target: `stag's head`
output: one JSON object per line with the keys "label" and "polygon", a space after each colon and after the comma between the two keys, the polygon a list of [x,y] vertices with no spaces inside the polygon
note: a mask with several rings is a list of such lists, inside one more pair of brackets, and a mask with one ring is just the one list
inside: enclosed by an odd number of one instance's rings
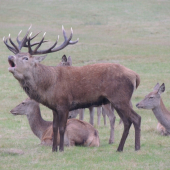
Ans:
{"label": "stag's head", "polygon": [[[56,47],[56,46],[58,42],[59,36],[55,43],[49,48],[45,50],[39,50],[39,49],[42,44],[43,43],[48,42],[44,40],[44,38],[46,33],[44,33],[43,38],[38,42],[31,43],[31,39],[32,41],[40,32],[33,36],[32,35],[31,37],[32,33],[29,34],[31,27],[31,25],[25,36],[24,36],[22,40],[19,40],[19,35],[21,34],[21,30],[19,33],[16,39],[18,44],[18,46],[13,42],[10,36],[10,33],[8,38],[3,37],[3,41],[9,50],[15,54],[8,57],[8,61],[10,66],[8,69],[14,76],[16,79],[21,80],[24,78],[22,77],[27,77],[27,74],[29,74],[29,70],[32,69],[34,68],[32,67],[36,67],[37,63],[41,62],[44,58],[45,60],[46,55],[42,56],[36,56],[39,55],[46,54],[59,51],[66,47],[68,45],[72,45],[77,43],[78,42],[78,38],[76,41],[71,41],[73,33],[72,27],[71,29],[71,33],[69,38],[67,38],[66,33],[63,26],[62,27],[63,34],[64,38],[64,41],[60,46]],[[28,52],[21,52],[22,47],[24,47],[28,48]],[[8,40],[11,44],[11,45],[8,44]],[[32,47],[35,46],[35,47],[33,50]]]}
{"label": "stag's head", "polygon": [[160,105],[161,95],[165,90],[165,87],[164,82],[160,87],[159,83],[157,83],[152,92],[151,91],[148,95],[147,94],[143,100],[136,104],[136,107],[140,109],[153,109],[158,106]]}

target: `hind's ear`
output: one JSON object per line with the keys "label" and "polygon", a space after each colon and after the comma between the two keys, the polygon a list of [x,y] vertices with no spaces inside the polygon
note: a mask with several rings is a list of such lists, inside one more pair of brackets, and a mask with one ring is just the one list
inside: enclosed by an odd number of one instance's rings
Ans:
{"label": "hind's ear", "polygon": [[159,83],[157,83],[154,88],[155,91],[157,91],[160,87]]}
{"label": "hind's ear", "polygon": [[63,55],[62,58],[62,62],[67,62],[67,59],[66,55]]}
{"label": "hind's ear", "polygon": [[47,55],[43,55],[45,56],[34,56],[34,61],[37,63],[39,63],[45,59]]}
{"label": "hind's ear", "polygon": [[67,61],[68,61],[70,66],[72,66],[72,60],[70,56],[69,56]]}
{"label": "hind's ear", "polygon": [[165,91],[165,87],[164,82],[160,87],[158,91],[158,94],[160,94],[164,92]]}

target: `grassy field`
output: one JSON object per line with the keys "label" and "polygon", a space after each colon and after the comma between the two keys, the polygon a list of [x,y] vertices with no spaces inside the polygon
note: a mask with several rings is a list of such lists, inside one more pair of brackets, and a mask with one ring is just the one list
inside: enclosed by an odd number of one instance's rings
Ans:
{"label": "grassy field", "polygon": [[[156,130],[157,121],[152,112],[148,110],[138,110],[135,106],[145,95],[151,91],[157,82],[161,83],[165,82],[166,90],[162,97],[166,107],[170,109],[170,32],[170,1],[166,0],[128,0],[124,1],[116,0],[84,0],[80,1],[76,0],[35,0],[0,0],[0,37],[6,36],[10,33],[14,40],[19,32],[22,28],[21,38],[32,23],[32,28],[33,34],[39,31],[47,32],[46,37],[51,43],[43,45],[44,48],[50,46],[56,39],[59,33],[60,37],[59,43],[63,42],[61,27],[63,24],[68,35],[70,34],[70,28],[73,27],[74,33],[73,40],[80,39],[78,45],[70,46],[57,53],[49,54],[43,63],[46,65],[57,65],[63,54],[70,55],[73,61],[73,65],[80,66],[98,62],[108,62],[119,63],[137,72],[141,78],[141,84],[133,96],[132,101],[136,112],[141,115],[142,119],[141,128],[141,150],[137,152],[134,151],[134,129],[132,126],[125,145],[123,153],[116,152],[123,130],[123,126],[118,125],[119,118],[116,113],[115,143],[111,145],[108,144],[109,136],[109,124],[105,127],[102,121],[100,127],[96,126],[97,119],[95,115],[95,127],[98,129],[100,138],[100,147],[96,148],[75,147],[65,148],[64,153],[52,153],[50,147],[43,147],[39,145],[40,141],[34,136],[29,127],[26,117],[22,116],[12,116],[9,111],[27,97],[19,85],[17,81],[8,71],[8,66],[7,57],[12,54],[1,41],[0,46],[0,169],[96,169],[94,170],[104,169],[170,169],[170,138],[161,136]],[[44,106],[40,106],[45,120],[52,120],[52,112]],[[88,110],[86,109],[85,121],[89,120]],[[13,152],[14,149],[22,154]],[[39,39],[44,35],[40,34]]]}

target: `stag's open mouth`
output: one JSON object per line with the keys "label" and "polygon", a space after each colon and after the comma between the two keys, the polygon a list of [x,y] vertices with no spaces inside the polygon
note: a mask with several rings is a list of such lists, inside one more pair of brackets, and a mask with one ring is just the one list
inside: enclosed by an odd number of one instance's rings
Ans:
{"label": "stag's open mouth", "polygon": [[7,69],[12,73],[13,73],[15,69],[16,65],[14,62],[14,57],[13,56],[9,56],[8,59],[8,60],[10,67]]}
{"label": "stag's open mouth", "polygon": [[15,64],[12,60],[8,59],[8,61],[10,65],[10,67],[15,67]]}

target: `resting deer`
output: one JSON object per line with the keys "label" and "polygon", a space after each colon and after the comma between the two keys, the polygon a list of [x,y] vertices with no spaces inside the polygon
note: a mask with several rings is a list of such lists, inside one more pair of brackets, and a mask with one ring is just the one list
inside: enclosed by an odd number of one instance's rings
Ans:
{"label": "resting deer", "polygon": [[[46,66],[39,63],[46,57],[44,56],[37,56],[35,55],[51,53],[62,49],[68,45],[77,43],[79,41],[71,41],[73,32],[71,29],[71,34],[69,38],[67,38],[63,27],[64,42],[60,46],[56,47],[57,41],[55,42],[53,46],[45,50],[39,50],[39,48],[44,41],[44,35],[40,42],[36,43],[30,43],[36,35],[31,37],[32,33],[28,36],[30,29],[30,27],[26,34],[20,42],[19,38],[20,32],[17,38],[18,46],[14,44],[11,38],[3,38],[3,40],[8,49],[16,55],[9,56],[8,60],[10,67],[8,69],[19,82],[21,86],[30,98],[50,108],[53,112],[53,130],[54,134],[52,151],[57,151],[57,137],[58,129],[59,127],[60,139],[59,151],[64,151],[64,134],[69,111],[81,108],[104,105],[110,103],[117,112],[124,123],[124,131],[119,145],[117,151],[122,151],[132,123],[133,123],[135,130],[135,150],[140,150],[140,134],[141,118],[131,107],[129,102],[135,89],[139,86],[140,78],[138,74],[131,70],[119,64],[111,63],[101,63],[77,67],[73,66],[67,67],[53,66]],[[27,47],[29,52],[21,52],[22,47]],[[9,39],[11,46],[7,43]],[[35,45],[34,51],[31,47]]]}
{"label": "resting deer", "polygon": [[[99,127],[101,112],[102,109],[102,114],[104,118],[104,125],[106,125],[106,115],[108,116],[110,123],[110,135],[109,144],[115,143],[114,142],[114,132],[115,120],[116,118],[114,114],[114,110],[111,106],[110,104],[107,104],[102,106],[97,107],[97,111],[98,125]],[[68,118],[70,119],[72,118],[76,118],[79,113],[79,120],[83,120],[84,118],[84,109],[77,109],[79,110],[75,110],[71,112],[69,112],[69,114]],[[90,124],[93,125],[94,125],[94,107],[92,106],[93,107],[89,107],[90,115]]]}
{"label": "resting deer", "polygon": [[158,121],[157,130],[162,133],[160,134],[166,135],[170,134],[170,113],[166,108],[163,103],[161,96],[161,94],[165,91],[165,87],[164,82],[160,87],[159,83],[157,83],[152,92],[145,96],[145,98],[140,102],[136,104],[136,107],[140,109],[147,109],[151,110],[151,108],[153,112]]}
{"label": "resting deer", "polygon": [[[41,140],[41,144],[46,145],[51,145],[52,147],[53,131],[52,122],[50,121],[45,121],[41,116],[41,114],[39,105],[40,104],[35,101],[28,98],[18,105],[13,109],[10,112],[14,115],[26,115],[31,129],[34,134]],[[64,136],[64,145],[67,146],[81,145],[86,146],[96,146],[98,147],[100,143],[99,139],[98,132],[93,126],[86,122],[75,119],[71,119],[67,121],[66,128]],[[60,137],[58,132],[57,145],[59,145],[59,141]]]}

